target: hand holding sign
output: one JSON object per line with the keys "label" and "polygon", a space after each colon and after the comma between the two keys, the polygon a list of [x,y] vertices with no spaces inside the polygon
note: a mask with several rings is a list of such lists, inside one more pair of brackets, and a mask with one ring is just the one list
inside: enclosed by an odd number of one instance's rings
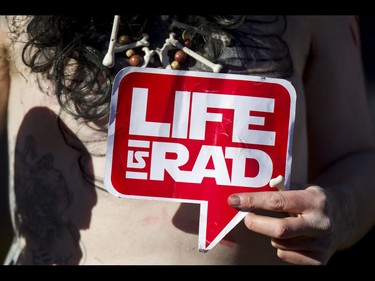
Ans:
{"label": "hand holding sign", "polygon": [[119,72],[114,82],[109,128],[105,183],[108,191],[117,197],[187,202],[201,205],[198,247],[202,252],[211,249],[247,214],[229,207],[226,199],[233,193],[273,190],[269,184],[271,179],[281,175],[285,178],[285,185],[288,187],[291,161],[291,143],[295,112],[295,90],[287,80],[228,74],[217,74],[201,72],[138,68],[128,67]]}

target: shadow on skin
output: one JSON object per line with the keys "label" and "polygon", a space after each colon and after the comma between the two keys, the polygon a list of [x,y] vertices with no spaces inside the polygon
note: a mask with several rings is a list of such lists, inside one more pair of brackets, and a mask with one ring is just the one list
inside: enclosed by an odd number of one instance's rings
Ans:
{"label": "shadow on skin", "polygon": [[47,108],[37,107],[29,111],[25,116],[21,125],[17,138],[15,157],[15,179],[16,223],[19,234],[25,241],[25,245],[16,263],[25,264],[68,264],[72,265],[79,264],[84,257],[84,247],[80,240],[80,230],[89,228],[91,217],[91,212],[97,201],[97,196],[94,185],[90,180],[88,173],[92,173],[92,160],[85,147],[63,123],[59,117]]}
{"label": "shadow on skin", "polygon": [[0,230],[0,264],[3,264],[8,250],[11,244],[13,234],[10,215],[9,211],[8,192],[8,166],[7,137],[5,133],[0,139]]}

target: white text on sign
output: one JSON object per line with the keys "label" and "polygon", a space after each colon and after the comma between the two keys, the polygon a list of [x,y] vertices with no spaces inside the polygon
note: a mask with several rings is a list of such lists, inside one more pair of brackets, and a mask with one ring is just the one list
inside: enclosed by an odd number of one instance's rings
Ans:
{"label": "white text on sign", "polygon": [[[181,170],[182,166],[190,160],[189,149],[182,144],[174,142],[146,141],[131,139],[128,144],[127,168],[136,169],[144,169],[146,165],[145,158],[151,157],[150,172],[127,171],[125,177],[136,179],[146,179],[163,181],[166,171],[176,182],[201,183],[204,177],[214,178],[218,185],[253,187],[261,187],[267,185],[272,176],[272,161],[270,156],[262,150],[239,147],[225,147],[224,152],[221,146],[202,145],[191,171]],[[232,143],[239,143],[274,146],[276,135],[274,131],[259,130],[249,129],[250,125],[264,126],[266,117],[250,115],[253,111],[274,113],[274,98],[268,98],[232,95],[182,91],[176,91],[172,124],[166,123],[146,121],[148,94],[148,88],[133,88],[129,129],[129,135],[140,136],[161,137],[179,139],[204,140],[207,122],[222,122],[224,116],[220,113],[208,112],[208,108],[228,109],[233,110],[233,124]],[[246,159],[253,159],[258,162],[259,170],[257,175],[253,177],[245,177],[246,165]],[[227,167],[225,159],[230,159],[233,164],[230,172]],[[208,169],[207,164],[211,159],[214,165],[214,169]],[[166,156],[171,152],[177,156],[171,159]]]}

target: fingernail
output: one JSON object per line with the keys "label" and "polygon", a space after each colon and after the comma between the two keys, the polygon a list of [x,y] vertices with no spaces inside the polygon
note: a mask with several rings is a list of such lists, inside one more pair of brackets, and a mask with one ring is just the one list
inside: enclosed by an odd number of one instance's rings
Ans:
{"label": "fingernail", "polygon": [[228,199],[229,206],[230,205],[234,207],[238,207],[241,203],[241,200],[239,196],[237,195],[231,195]]}

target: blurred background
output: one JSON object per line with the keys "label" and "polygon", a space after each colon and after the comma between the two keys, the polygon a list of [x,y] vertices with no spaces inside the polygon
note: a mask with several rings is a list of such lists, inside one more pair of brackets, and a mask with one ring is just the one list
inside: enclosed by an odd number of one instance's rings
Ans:
{"label": "blurred background", "polygon": [[[359,18],[361,33],[362,53],[366,78],[368,97],[375,128],[375,16],[360,16]],[[12,236],[10,220],[10,215],[8,209],[8,201],[6,188],[8,183],[7,175],[8,171],[7,166],[7,149],[6,138],[4,137],[0,139],[0,265],[4,262],[5,256],[11,242]],[[375,226],[363,239],[350,249],[342,251],[334,255],[328,265],[342,265],[346,264],[351,265],[359,263],[362,264],[368,264],[372,263],[372,255],[375,248]]]}

